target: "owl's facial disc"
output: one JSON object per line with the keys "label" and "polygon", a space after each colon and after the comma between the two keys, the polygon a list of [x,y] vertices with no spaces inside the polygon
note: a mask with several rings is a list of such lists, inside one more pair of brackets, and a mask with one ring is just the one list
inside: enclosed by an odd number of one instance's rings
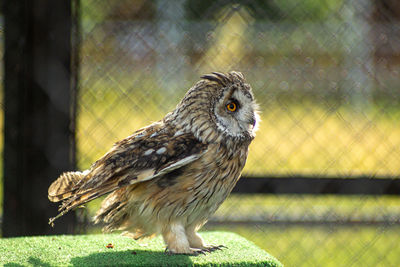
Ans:
{"label": "owl's facial disc", "polygon": [[257,107],[252,95],[251,90],[247,84],[243,85],[234,85],[225,89],[220,96],[214,109],[216,120],[217,128],[221,131],[230,136],[239,138],[254,137],[257,123],[258,122]]}

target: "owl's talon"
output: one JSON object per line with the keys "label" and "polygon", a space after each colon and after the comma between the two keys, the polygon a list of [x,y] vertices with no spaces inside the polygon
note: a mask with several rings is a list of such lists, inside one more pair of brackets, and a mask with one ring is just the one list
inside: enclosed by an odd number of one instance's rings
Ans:
{"label": "owl's talon", "polygon": [[208,251],[211,252],[218,250],[226,249],[227,247],[224,245],[209,245],[211,246],[207,246]]}
{"label": "owl's talon", "polygon": [[204,249],[192,249],[192,252],[193,250],[195,254],[193,255],[197,255],[195,256],[202,254],[202,255],[206,255],[206,252],[210,252],[208,250]]}

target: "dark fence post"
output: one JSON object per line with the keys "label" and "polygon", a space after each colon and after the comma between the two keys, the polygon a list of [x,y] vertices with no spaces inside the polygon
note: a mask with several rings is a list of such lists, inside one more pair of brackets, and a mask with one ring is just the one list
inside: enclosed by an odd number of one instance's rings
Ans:
{"label": "dark fence post", "polygon": [[71,85],[71,1],[43,0],[4,0],[3,5],[3,12],[5,19],[5,92],[4,96],[5,110],[4,141],[4,200],[2,232],[3,237],[15,236],[66,233],[74,233],[75,217],[72,213],[64,217],[60,223],[53,229],[48,225],[48,218],[57,214],[57,205],[50,203],[47,198],[47,189],[53,180],[63,171],[74,169],[73,154],[74,139],[73,106],[74,102]]}

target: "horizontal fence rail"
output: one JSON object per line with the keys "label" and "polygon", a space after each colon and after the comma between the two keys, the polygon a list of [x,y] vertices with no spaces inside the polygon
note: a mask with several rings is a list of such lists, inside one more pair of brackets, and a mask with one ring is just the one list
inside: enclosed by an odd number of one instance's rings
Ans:
{"label": "horizontal fence rail", "polygon": [[372,178],[365,176],[354,178],[320,178],[300,176],[293,177],[282,177],[278,178],[274,177],[264,177],[260,178],[254,177],[242,177],[238,182],[232,193],[252,194],[324,194],[347,195],[400,195],[400,179],[390,178]]}

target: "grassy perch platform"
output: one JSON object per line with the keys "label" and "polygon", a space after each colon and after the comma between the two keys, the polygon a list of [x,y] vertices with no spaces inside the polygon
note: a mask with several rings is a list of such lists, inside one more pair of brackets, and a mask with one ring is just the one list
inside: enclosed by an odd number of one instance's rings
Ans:
{"label": "grassy perch platform", "polygon": [[0,239],[0,266],[11,266],[283,266],[280,262],[264,251],[242,237],[233,233],[223,232],[202,232],[204,239],[211,244],[224,244],[228,248],[203,255],[196,256],[176,255],[166,255],[164,251],[165,247],[161,237],[138,242],[118,234],[66,236],[51,236],[6,238]]}

